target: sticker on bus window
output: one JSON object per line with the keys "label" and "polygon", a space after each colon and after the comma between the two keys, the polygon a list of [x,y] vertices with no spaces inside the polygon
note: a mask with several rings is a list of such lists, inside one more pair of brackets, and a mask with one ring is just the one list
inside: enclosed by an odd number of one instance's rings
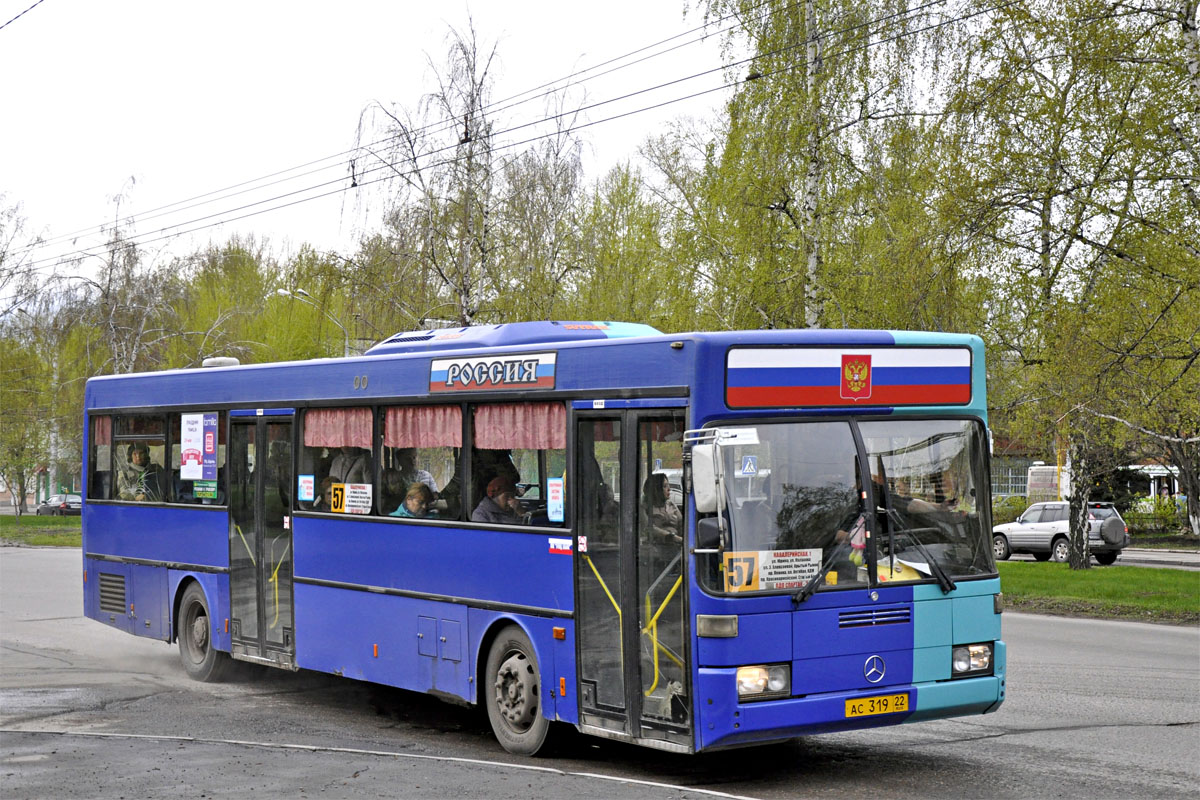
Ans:
{"label": "sticker on bus window", "polygon": [[344,513],[355,514],[370,514],[372,501],[372,484],[344,484]]}
{"label": "sticker on bus window", "polygon": [[801,550],[759,551],[737,551],[725,553],[723,561],[725,592],[771,591],[802,588],[821,568],[822,548]]}
{"label": "sticker on bus window", "polygon": [[198,499],[207,499],[216,500],[218,496],[217,480],[197,480],[193,482],[193,496]]}
{"label": "sticker on bus window", "polygon": [[297,495],[299,501],[308,502],[313,502],[315,499],[315,475],[310,474],[298,475],[298,490]]}
{"label": "sticker on bus window", "polygon": [[559,523],[563,522],[564,518],[564,478],[547,478],[547,514],[549,521]]}

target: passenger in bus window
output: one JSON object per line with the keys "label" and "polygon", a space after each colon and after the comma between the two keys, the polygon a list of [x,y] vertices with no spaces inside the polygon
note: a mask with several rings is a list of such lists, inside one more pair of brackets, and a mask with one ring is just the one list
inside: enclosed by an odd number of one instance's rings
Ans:
{"label": "passenger in bus window", "polygon": [[[475,489],[474,496],[485,500],[486,488],[495,478],[505,478],[515,487],[521,480],[520,472],[513,462],[510,450],[472,449],[472,479]],[[516,496],[520,497],[520,492],[515,489]]]}
{"label": "passenger in bus window", "polygon": [[148,445],[140,441],[129,446],[127,452],[127,465],[119,477],[119,499],[149,502],[162,501],[164,476],[160,468],[151,459]]}
{"label": "passenger in bus window", "polygon": [[479,503],[471,515],[471,521],[509,524],[523,524],[525,520],[521,513],[514,482],[506,477],[496,477],[489,482],[486,488],[486,495]]}
{"label": "passenger in bus window", "polygon": [[372,471],[369,454],[364,449],[345,445],[334,458],[331,464],[329,474],[335,483],[372,483]]}
{"label": "passenger in bus window", "polygon": [[433,495],[426,484],[419,482],[414,482],[409,487],[404,499],[396,509],[390,513],[390,516],[414,518],[424,518],[430,515],[430,508],[433,502]]}
{"label": "passenger in bus window", "polygon": [[431,473],[416,466],[415,461],[415,450],[411,448],[399,448],[396,453],[396,463],[400,478],[405,486],[418,482],[425,484],[435,498],[439,489]]}
{"label": "passenger in bus window", "polygon": [[331,511],[331,489],[333,481],[332,476],[326,476],[321,483],[321,491],[313,503],[312,510],[317,511]]}
{"label": "passenger in bus window", "polygon": [[661,542],[682,542],[682,514],[669,497],[669,485],[667,475],[660,473],[653,473],[644,481],[641,505],[641,520],[652,538]]}

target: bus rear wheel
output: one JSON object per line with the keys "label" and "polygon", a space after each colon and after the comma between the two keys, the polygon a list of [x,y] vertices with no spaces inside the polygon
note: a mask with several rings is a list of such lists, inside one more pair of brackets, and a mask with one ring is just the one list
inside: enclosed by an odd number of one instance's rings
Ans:
{"label": "bus rear wheel", "polygon": [[491,726],[500,744],[509,752],[522,755],[535,755],[545,744],[550,722],[541,714],[540,699],[540,675],[532,644],[522,629],[513,624],[501,630],[491,646],[486,664],[484,697]]}
{"label": "bus rear wheel", "polygon": [[181,660],[186,671],[193,680],[204,682],[219,682],[225,675],[231,662],[229,655],[213,647],[209,611],[204,593],[199,584],[192,583],[185,591],[180,604],[179,624],[177,636]]}

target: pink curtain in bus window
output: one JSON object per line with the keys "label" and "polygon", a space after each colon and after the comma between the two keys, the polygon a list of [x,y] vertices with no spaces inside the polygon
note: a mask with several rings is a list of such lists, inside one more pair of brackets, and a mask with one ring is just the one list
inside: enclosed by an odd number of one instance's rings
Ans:
{"label": "pink curtain in bus window", "polygon": [[91,444],[94,446],[110,444],[112,435],[112,418],[109,416],[92,417],[93,427],[93,435]]}
{"label": "pink curtain in bus window", "polygon": [[506,404],[482,405],[475,408],[475,428],[474,445],[481,449],[565,449],[566,437],[566,406],[561,403],[530,403],[526,404]]}
{"label": "pink curtain in bus window", "polygon": [[350,409],[313,409],[307,412],[304,418],[304,445],[310,447],[335,447],[350,446],[368,449],[372,447],[372,422],[370,408],[352,408]]}
{"label": "pink curtain in bus window", "polygon": [[461,408],[456,405],[432,406],[390,407],[386,409],[384,439],[384,445],[390,447],[462,447],[462,427]]}

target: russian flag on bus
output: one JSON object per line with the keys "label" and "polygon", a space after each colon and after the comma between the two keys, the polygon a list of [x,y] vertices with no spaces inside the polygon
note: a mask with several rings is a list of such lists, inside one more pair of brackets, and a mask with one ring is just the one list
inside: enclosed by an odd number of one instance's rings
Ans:
{"label": "russian flag on bus", "polygon": [[969,403],[971,396],[971,350],[965,347],[825,348],[733,348],[728,353],[726,399],[729,408],[957,405]]}

